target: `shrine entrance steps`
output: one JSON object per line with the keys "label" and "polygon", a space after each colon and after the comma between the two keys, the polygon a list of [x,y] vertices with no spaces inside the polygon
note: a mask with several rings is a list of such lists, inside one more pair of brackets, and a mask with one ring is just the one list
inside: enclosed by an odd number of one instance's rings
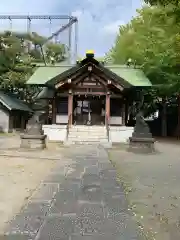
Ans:
{"label": "shrine entrance steps", "polygon": [[82,126],[77,125],[79,126],[72,126],[69,130],[67,144],[91,144],[89,145],[96,144],[96,145],[98,144],[105,145],[103,146],[109,145],[108,137],[106,127],[104,126],[88,126],[80,125]]}

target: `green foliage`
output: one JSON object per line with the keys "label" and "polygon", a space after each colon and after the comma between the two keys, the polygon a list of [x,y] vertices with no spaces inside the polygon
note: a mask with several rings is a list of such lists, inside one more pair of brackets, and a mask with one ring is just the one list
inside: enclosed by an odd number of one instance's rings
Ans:
{"label": "green foliage", "polygon": [[156,109],[158,105],[162,103],[162,98],[166,98],[167,103],[173,97],[178,95],[180,90],[180,13],[180,5],[177,4],[178,1],[155,1],[146,1],[155,6],[146,6],[136,12],[139,14],[131,20],[128,24],[121,26],[114,46],[109,53],[115,64],[127,64],[128,59],[132,59],[133,64],[139,65],[144,71],[154,85],[152,88],[144,92],[145,97],[144,99],[145,103],[144,105],[146,113],[150,113],[154,109]]}
{"label": "green foliage", "polygon": [[[0,33],[0,89],[2,89],[6,92],[11,92],[16,93],[19,98],[24,99],[30,101],[32,96],[37,90],[37,89],[26,86],[25,83],[29,77],[33,74],[34,70],[35,70],[34,63],[39,62],[49,62],[51,57],[53,57],[55,62],[59,62],[63,60],[65,55],[65,48],[63,44],[47,43],[47,38],[41,36],[36,33],[26,34],[28,33],[21,33],[5,31]],[[42,50],[43,49],[44,55],[43,57]]]}
{"label": "green foliage", "polygon": [[141,66],[153,84],[168,84],[168,86],[175,86],[177,91],[177,85],[179,88],[180,78],[180,72],[178,67],[180,64],[180,34],[179,32],[180,24],[176,24],[175,16],[169,15],[170,9],[169,7],[145,7],[138,11],[138,16],[132,19],[130,23],[124,26],[120,27],[119,31],[114,48],[111,51],[111,55],[113,59],[115,64],[125,64],[130,57],[136,64]]}
{"label": "green foliage", "polygon": [[146,4],[147,3],[151,5],[151,6],[154,5],[158,5],[165,6],[170,4],[177,5],[180,3],[180,0],[144,0]]}
{"label": "green foliage", "polygon": [[55,62],[62,62],[60,61],[64,60],[66,52],[65,45],[60,44],[48,43],[46,46],[46,55],[49,61],[51,61],[52,56],[53,57]]}

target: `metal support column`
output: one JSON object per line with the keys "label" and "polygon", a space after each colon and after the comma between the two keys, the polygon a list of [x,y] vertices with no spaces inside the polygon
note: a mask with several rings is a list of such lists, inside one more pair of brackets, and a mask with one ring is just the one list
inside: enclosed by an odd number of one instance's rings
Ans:
{"label": "metal support column", "polygon": [[[31,19],[29,16],[27,19],[27,30],[28,34],[31,34]],[[29,54],[31,47],[31,45],[28,41],[28,52]]]}
{"label": "metal support column", "polygon": [[75,44],[74,49],[75,47],[74,52],[74,61],[76,62],[77,61],[78,47],[78,21],[76,21],[75,24]]}
{"label": "metal support column", "polygon": [[[72,43],[71,45],[72,37],[72,25],[70,25],[69,28],[68,44],[68,52],[69,62],[71,65],[71,59],[72,55],[71,57],[72,51]],[[69,22],[70,24],[70,19]]]}

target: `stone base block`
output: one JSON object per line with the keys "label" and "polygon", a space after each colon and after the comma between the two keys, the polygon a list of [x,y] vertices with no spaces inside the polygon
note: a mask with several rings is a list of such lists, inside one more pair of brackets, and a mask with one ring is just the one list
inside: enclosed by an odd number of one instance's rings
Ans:
{"label": "stone base block", "polygon": [[19,137],[21,137],[21,141],[20,148],[35,150],[41,150],[45,148],[46,148],[46,135],[26,135],[24,134]]}
{"label": "stone base block", "polygon": [[130,137],[129,140],[129,146],[128,150],[129,152],[138,153],[155,153],[155,145],[154,147],[155,139],[153,138],[138,138]]}

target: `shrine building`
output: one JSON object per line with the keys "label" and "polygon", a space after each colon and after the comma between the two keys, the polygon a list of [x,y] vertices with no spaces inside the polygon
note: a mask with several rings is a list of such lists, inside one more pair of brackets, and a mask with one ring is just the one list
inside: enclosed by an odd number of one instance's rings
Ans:
{"label": "shrine building", "polygon": [[[138,91],[146,87],[151,87],[152,85],[141,69],[137,67],[116,65],[107,65],[95,59],[93,51],[88,51],[85,58],[73,65],[60,64],[39,66],[27,82],[27,84],[42,87],[36,98],[37,102],[43,101],[46,102],[44,110],[45,112],[43,130],[50,140],[65,142],[72,134],[72,139],[77,140],[79,136],[81,142],[86,140],[94,134],[93,131],[97,133],[104,131],[108,141],[115,142],[125,142],[131,136],[133,129],[132,127],[128,127],[129,113],[129,109],[135,100]],[[86,138],[76,134],[87,130]],[[76,132],[73,136],[72,132]]]}

